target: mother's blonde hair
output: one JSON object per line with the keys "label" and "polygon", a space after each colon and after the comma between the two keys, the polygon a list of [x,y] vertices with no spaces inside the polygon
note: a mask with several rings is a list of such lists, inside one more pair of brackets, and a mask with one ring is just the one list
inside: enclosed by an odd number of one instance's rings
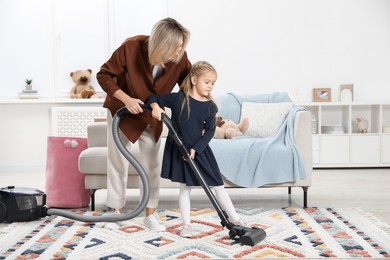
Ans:
{"label": "mother's blonde hair", "polygon": [[[164,68],[164,63],[171,61],[178,63],[183,56],[190,37],[190,32],[173,18],[167,17],[167,18],[160,20],[153,28],[150,36],[148,42],[149,62],[153,65],[159,65]],[[172,60],[171,57],[174,57],[177,51],[182,43],[182,47],[178,55]]]}

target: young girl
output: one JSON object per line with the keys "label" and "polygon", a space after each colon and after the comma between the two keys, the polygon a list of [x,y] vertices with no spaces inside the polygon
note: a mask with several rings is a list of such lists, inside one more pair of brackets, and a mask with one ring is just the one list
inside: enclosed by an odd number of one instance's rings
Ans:
{"label": "young girl", "polygon": [[[212,188],[218,201],[230,218],[232,223],[240,225],[246,225],[243,221],[237,214],[229,196],[224,187],[220,171],[212,151],[208,144],[213,137],[216,127],[216,114],[218,109],[210,94],[213,89],[217,77],[217,73],[213,66],[203,60],[192,65],[190,72],[184,80],[179,92],[158,96],[150,96],[146,102],[152,107],[152,116],[161,121],[161,115],[165,111],[160,107],[169,107],[172,112],[171,120],[172,124],[175,129],[190,153],[190,157],[195,160],[208,186]],[[185,162],[179,149],[169,132],[166,142],[163,159],[162,170],[161,176],[172,181],[181,183],[180,189],[179,204],[183,221],[183,228],[180,234],[183,237],[192,237],[192,229],[190,219],[190,198],[191,186],[201,186],[189,165]]]}

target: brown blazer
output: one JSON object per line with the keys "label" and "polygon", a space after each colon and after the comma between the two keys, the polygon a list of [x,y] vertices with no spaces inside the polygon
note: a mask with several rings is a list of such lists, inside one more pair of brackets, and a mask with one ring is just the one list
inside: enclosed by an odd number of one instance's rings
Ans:
{"label": "brown blazer", "polygon": [[[113,95],[119,88],[131,97],[144,101],[151,95],[160,95],[170,93],[176,84],[181,84],[185,77],[190,71],[191,65],[186,53],[178,64],[172,62],[165,64],[165,68],[157,81],[154,81],[152,74],[152,67],[148,59],[148,48],[147,41],[149,36],[140,35],[129,38],[114,52],[109,60],[101,66],[100,70],[97,74],[97,79],[101,87],[107,94],[103,107],[108,108],[114,117],[117,110],[125,105]],[[119,127],[132,143],[136,142],[149,123],[151,127],[156,142],[162,133],[162,122],[153,118],[149,112],[145,112],[137,115],[132,114],[123,118],[120,123]]]}

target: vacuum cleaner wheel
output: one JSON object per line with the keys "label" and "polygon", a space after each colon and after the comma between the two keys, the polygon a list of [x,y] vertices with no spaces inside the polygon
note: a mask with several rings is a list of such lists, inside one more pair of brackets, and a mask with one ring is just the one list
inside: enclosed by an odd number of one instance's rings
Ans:
{"label": "vacuum cleaner wheel", "polygon": [[2,223],[6,218],[6,207],[4,203],[0,201],[0,223]]}

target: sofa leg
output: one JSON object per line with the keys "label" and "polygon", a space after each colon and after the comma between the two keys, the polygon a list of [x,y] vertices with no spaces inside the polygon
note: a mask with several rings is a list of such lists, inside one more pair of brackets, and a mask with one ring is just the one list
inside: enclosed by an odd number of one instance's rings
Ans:
{"label": "sofa leg", "polygon": [[95,211],[95,194],[96,190],[94,189],[90,189],[90,207],[91,211]]}
{"label": "sofa leg", "polygon": [[307,208],[307,196],[308,188],[309,188],[308,186],[304,186],[303,188],[302,186],[303,192],[303,208]]}

